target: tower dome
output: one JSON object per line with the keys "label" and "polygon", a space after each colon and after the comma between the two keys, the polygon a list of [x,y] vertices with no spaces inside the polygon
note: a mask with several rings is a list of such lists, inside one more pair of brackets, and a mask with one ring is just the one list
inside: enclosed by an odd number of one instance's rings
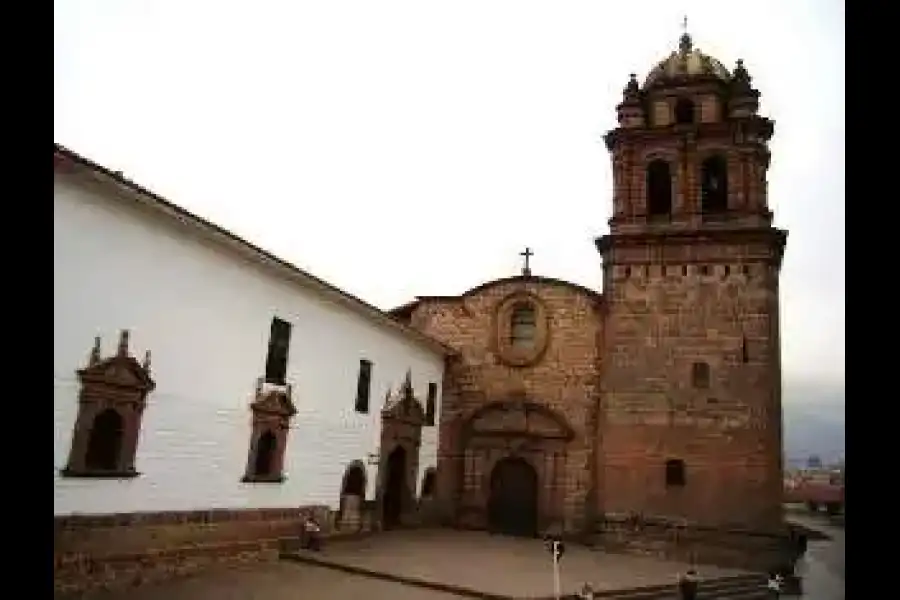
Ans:
{"label": "tower dome", "polygon": [[681,36],[678,49],[656,65],[649,73],[644,83],[644,89],[669,83],[678,83],[693,79],[718,79],[726,83],[730,81],[731,76],[727,68],[717,59],[702,52],[694,47],[691,36],[686,33]]}

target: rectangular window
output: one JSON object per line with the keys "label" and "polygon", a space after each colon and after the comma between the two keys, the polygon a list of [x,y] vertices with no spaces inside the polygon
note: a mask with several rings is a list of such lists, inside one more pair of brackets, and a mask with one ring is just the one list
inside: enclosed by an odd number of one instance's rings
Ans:
{"label": "rectangular window", "polygon": [[425,425],[430,426],[434,426],[435,424],[436,400],[437,394],[437,384],[431,381],[428,385],[426,404]]}
{"label": "rectangular window", "polygon": [[672,459],[665,462],[665,483],[667,488],[674,487],[685,487],[686,481],[685,464],[683,460],[677,459]]}
{"label": "rectangular window", "polygon": [[272,319],[265,371],[265,382],[279,385],[285,385],[289,346],[290,346],[291,324],[276,317]]}
{"label": "rectangular window", "polygon": [[362,414],[368,414],[370,401],[371,377],[372,365],[371,361],[365,359],[361,359],[359,369],[357,391],[355,403],[355,411]]}

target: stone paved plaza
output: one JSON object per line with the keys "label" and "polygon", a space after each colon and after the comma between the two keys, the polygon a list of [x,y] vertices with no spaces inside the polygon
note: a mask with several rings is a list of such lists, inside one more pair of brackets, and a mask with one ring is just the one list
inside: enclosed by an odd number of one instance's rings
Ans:
{"label": "stone paved plaza", "polygon": [[[519,597],[552,596],[553,583],[550,557],[541,541],[490,535],[483,532],[439,531],[406,531],[388,532],[369,538],[332,545],[314,558],[363,569],[443,584],[455,585],[493,594]],[[569,543],[561,568],[562,592],[574,593],[588,580],[596,590],[630,588],[675,582],[678,573],[689,567],[683,563],[595,551]],[[740,570],[700,567],[701,577],[718,577],[746,573]]]}
{"label": "stone paved plaza", "polygon": [[[331,544],[322,553],[304,553],[300,555],[351,567],[513,597],[549,597],[553,592],[551,561],[541,541],[493,536],[480,532],[434,531],[400,531],[384,533],[368,538]],[[279,563],[211,573],[185,579],[113,594],[92,595],[87,598],[118,600],[273,600],[304,598],[424,600],[450,600],[459,596],[299,562],[284,560]],[[562,565],[562,592],[574,592],[589,580],[596,590],[633,588],[641,586],[674,583],[677,574],[687,568],[686,564],[641,557],[607,554],[569,544]],[[735,570],[700,567],[700,576],[711,577],[740,574]]]}

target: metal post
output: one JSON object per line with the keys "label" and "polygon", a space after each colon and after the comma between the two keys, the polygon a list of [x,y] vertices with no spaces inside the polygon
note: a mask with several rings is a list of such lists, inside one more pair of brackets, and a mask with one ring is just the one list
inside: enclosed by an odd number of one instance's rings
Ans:
{"label": "metal post", "polygon": [[561,596],[560,570],[559,565],[559,556],[557,548],[558,542],[553,542],[553,564],[554,586],[554,596],[555,600],[560,600]]}

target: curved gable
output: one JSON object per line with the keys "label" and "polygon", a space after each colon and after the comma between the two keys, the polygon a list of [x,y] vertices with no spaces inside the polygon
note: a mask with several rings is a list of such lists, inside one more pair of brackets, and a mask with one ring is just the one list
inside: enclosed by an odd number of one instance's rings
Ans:
{"label": "curved gable", "polygon": [[513,284],[527,285],[531,284],[564,287],[598,302],[603,301],[603,295],[599,292],[575,283],[555,278],[530,275],[518,275],[485,282],[466,291],[459,295],[436,295],[418,296],[411,301],[387,311],[392,317],[405,323],[409,322],[413,313],[420,304],[425,301],[454,302],[459,302],[493,288]]}
{"label": "curved gable", "polygon": [[596,291],[580,285],[560,279],[530,275],[529,276],[520,275],[493,280],[483,283],[461,294],[461,298],[474,295],[494,287],[516,283],[525,284],[534,284],[564,287],[596,299],[602,299],[602,294]]}

